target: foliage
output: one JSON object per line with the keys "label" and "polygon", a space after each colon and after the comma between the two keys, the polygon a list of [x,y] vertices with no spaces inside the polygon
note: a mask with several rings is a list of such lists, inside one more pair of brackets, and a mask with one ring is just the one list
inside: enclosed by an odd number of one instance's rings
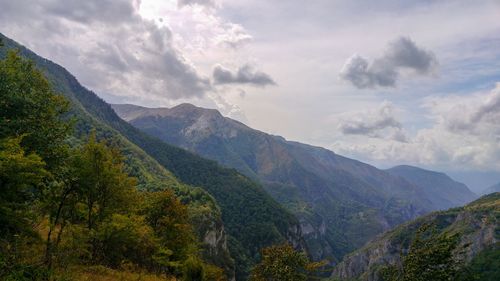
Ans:
{"label": "foliage", "polygon": [[123,159],[120,153],[117,149],[109,149],[105,143],[96,141],[94,133],[89,140],[79,152],[75,165],[79,168],[77,172],[78,179],[76,183],[78,187],[79,199],[86,209],[86,222],[89,230],[97,229],[98,225],[115,213],[128,213],[133,210],[137,201],[137,192],[135,186],[136,180],[128,176],[124,169]]}
{"label": "foliage", "polygon": [[35,152],[46,162],[49,168],[55,168],[65,156],[65,145],[64,141],[71,127],[69,122],[62,122],[62,114],[67,112],[69,104],[63,97],[54,94],[48,82],[40,71],[36,69],[33,63],[22,58],[12,50],[4,60],[0,60],[0,138],[23,135],[22,144],[28,153]]}
{"label": "foliage", "polygon": [[26,155],[25,151],[20,145],[22,137],[0,139],[0,184],[1,188],[0,197],[0,236],[7,240],[17,234],[29,232],[34,219],[30,207],[36,199],[36,193],[42,184],[42,180],[49,174],[45,169],[45,164],[39,156],[33,153]]}
{"label": "foliage", "polygon": [[171,191],[166,191],[150,193],[146,195],[145,213],[146,221],[153,229],[164,246],[173,252],[171,259],[178,260],[184,260],[193,252],[192,245],[196,245],[196,239],[192,227],[189,223],[189,216],[187,207],[180,202]]}
{"label": "foliage", "polygon": [[418,230],[415,237],[411,243],[408,253],[402,257],[402,264],[400,267],[394,266],[388,266],[382,269],[381,273],[383,280],[390,281],[402,280],[405,281],[425,281],[430,280],[441,281],[448,281],[457,280],[462,272],[463,265],[462,262],[454,258],[453,253],[457,247],[459,239],[458,235],[450,235],[446,233],[439,234],[428,224],[424,224]]}
{"label": "foliage", "polygon": [[[119,148],[104,140],[98,140],[94,132],[86,139],[69,142],[71,122],[62,117],[67,108],[67,101],[54,93],[40,71],[12,51],[5,60],[0,60],[0,126],[0,274],[0,280],[52,280],[62,268],[84,265],[93,265],[122,270],[143,271],[178,277],[189,270],[194,278],[207,276],[207,280],[224,280],[222,270],[203,261],[199,254],[197,239],[190,224],[189,210],[173,193],[160,186],[159,191],[140,193],[137,189],[137,180],[129,175],[125,159]],[[186,193],[183,198],[195,199],[196,193]]]}
{"label": "foliage", "polygon": [[256,281],[272,280],[277,281],[303,281],[307,280],[311,273],[319,269],[325,263],[314,263],[310,262],[305,253],[295,251],[291,245],[287,244],[281,244],[283,245],[272,246],[262,250],[262,259],[260,263],[256,265],[252,271],[251,280]]}
{"label": "foliage", "polygon": [[484,250],[477,255],[472,260],[465,269],[473,278],[473,280],[489,281],[493,281],[500,280],[500,242]]}
{"label": "foliage", "polygon": [[[83,145],[90,132],[95,131],[96,139],[104,139],[115,148],[120,150],[124,158],[125,170],[131,176],[137,179],[137,189],[144,191],[159,191],[168,189],[173,191],[181,200],[183,204],[187,204],[191,223],[199,240],[203,240],[208,228],[222,228],[221,211],[216,201],[208,192],[204,190],[204,186],[194,187],[181,182],[176,176],[160,164],[143,150],[144,146],[138,147],[140,140],[147,137],[116,116],[111,107],[92,92],[81,86],[75,77],[62,67],[38,56],[34,53],[10,39],[0,34],[6,48],[0,48],[0,57],[6,57],[9,49],[19,49],[18,54],[33,61],[40,70],[44,73],[54,90],[64,96],[71,104],[70,111],[64,117],[74,120],[75,131],[64,141],[74,147]],[[73,176],[73,171],[65,170],[61,181],[54,183],[45,196],[49,196],[53,198],[47,201],[49,207],[56,207],[51,218],[50,224],[55,227],[59,225],[65,225],[65,218],[56,219],[58,211],[58,203],[65,201],[64,206],[71,206],[75,200],[70,196],[65,199],[66,192],[72,189],[70,183]],[[217,250],[211,249],[209,244],[204,244],[203,258],[223,268],[230,275],[234,270],[234,263],[227,249],[219,246]],[[71,216],[69,207],[65,207],[60,210],[66,216]],[[155,140],[143,145],[167,145],[159,141]],[[59,167],[71,168],[70,164],[64,164]],[[52,234],[57,237],[58,233]]]}
{"label": "foliage", "polygon": [[170,277],[162,276],[152,273],[138,271],[134,271],[127,269],[112,269],[102,266],[90,266],[72,266],[56,274],[55,280],[67,281],[114,281],[118,280],[123,281],[173,281],[179,280],[174,277]]}

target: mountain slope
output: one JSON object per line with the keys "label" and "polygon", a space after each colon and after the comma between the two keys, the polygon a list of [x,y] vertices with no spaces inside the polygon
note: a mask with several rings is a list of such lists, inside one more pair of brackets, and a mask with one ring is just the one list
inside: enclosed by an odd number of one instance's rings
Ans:
{"label": "mountain slope", "polygon": [[[77,120],[77,132],[84,134],[95,127],[99,135],[113,140],[126,154],[131,174],[138,177],[144,188],[153,189],[165,186],[172,188],[179,185],[178,194],[183,195],[192,203],[195,221],[198,221],[198,230],[204,234],[201,238],[209,246],[206,252],[227,269],[231,267],[231,259],[227,253],[227,243],[232,256],[236,262],[236,274],[238,279],[244,279],[250,268],[257,260],[260,248],[287,240],[298,246],[301,242],[300,230],[296,219],[265,193],[262,187],[234,170],[222,168],[215,162],[204,159],[182,149],[174,147],[141,132],[118,117],[109,105],[92,92],[81,86],[77,80],[70,73],[60,66],[40,57],[6,37],[0,34],[7,48],[0,49],[0,55],[4,56],[7,49],[19,49],[21,55],[30,59],[45,73],[56,91],[68,98],[72,104],[72,114]],[[211,215],[211,220],[203,219],[208,211]],[[208,199],[212,200],[213,206],[207,205]],[[220,210],[216,206],[212,198],[216,200]],[[226,243],[226,232],[229,236]]]}
{"label": "mountain slope", "polygon": [[148,190],[152,191],[166,189],[171,189],[189,208],[191,219],[204,249],[204,255],[207,260],[223,268],[230,277],[234,276],[234,263],[227,246],[227,237],[221,216],[221,210],[212,196],[201,188],[188,185],[182,182],[150,156],[117,131],[100,120],[89,111],[79,100],[79,93],[74,91],[73,86],[79,85],[75,78],[63,68],[39,56],[0,33],[0,38],[5,46],[0,49],[0,58],[4,58],[9,50],[17,50],[20,55],[33,61],[38,68],[42,70],[56,92],[61,94],[70,101],[70,111],[67,117],[75,121],[74,137],[70,141],[74,144],[79,144],[82,138],[86,138],[91,130],[95,130],[96,134],[99,138],[104,139],[120,149],[125,158],[127,172],[138,179],[138,188],[142,190]]}
{"label": "mountain slope", "polygon": [[407,251],[408,245],[421,225],[426,224],[434,224],[438,229],[439,233],[455,233],[460,235],[459,249],[466,246],[464,253],[454,253],[465,258],[466,262],[478,263],[478,258],[482,255],[483,251],[500,253],[500,193],[494,193],[483,197],[463,207],[451,209],[445,211],[435,212],[400,226],[384,234],[357,251],[345,257],[343,261],[335,268],[332,277],[342,280],[379,280],[377,272],[381,266],[391,264],[398,264],[400,260],[400,253]]}
{"label": "mountain slope", "polygon": [[182,104],[173,108],[147,108],[130,105],[112,105],[116,112],[124,119],[136,127],[169,143],[180,146],[216,161],[226,166],[235,168],[250,177],[260,180],[269,193],[298,217],[310,251],[315,259],[327,259],[334,261],[361,246],[376,235],[398,224],[437,208],[421,192],[418,187],[401,178],[361,162],[346,158],[325,149],[290,141],[252,129],[239,122],[222,116],[218,111],[196,107],[189,104]]}
{"label": "mountain slope", "polygon": [[426,193],[426,197],[430,199],[433,204],[440,209],[447,209],[452,207],[461,206],[477,198],[477,196],[471,191],[470,191],[466,185],[455,181],[445,174],[437,172],[425,170],[417,167],[407,166],[397,166],[385,171],[403,178],[421,188],[422,191]]}
{"label": "mountain slope", "polygon": [[497,184],[492,186],[488,188],[483,191],[482,192],[483,196],[484,195],[496,192],[500,192],[500,183]]}

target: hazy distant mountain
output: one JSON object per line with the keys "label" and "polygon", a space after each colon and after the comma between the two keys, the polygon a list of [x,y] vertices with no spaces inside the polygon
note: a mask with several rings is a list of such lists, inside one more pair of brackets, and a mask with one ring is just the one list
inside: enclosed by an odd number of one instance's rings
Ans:
{"label": "hazy distant mountain", "polygon": [[260,180],[271,195],[298,216],[310,251],[316,259],[323,258],[337,259],[361,246],[376,235],[398,224],[430,211],[440,208],[427,198],[421,188],[400,177],[361,162],[346,158],[325,149],[290,141],[252,129],[237,121],[224,117],[216,110],[200,108],[189,104],[182,104],[171,109],[163,108],[152,109],[130,105],[112,105],[117,114],[136,127],[169,143],[180,146],[206,157],[213,159],[226,166],[235,168],[252,178]]}
{"label": "hazy distant mountain", "polygon": [[403,165],[401,166],[397,166],[387,170],[386,171],[394,175],[400,176],[421,188],[421,189],[431,201],[433,205],[441,209],[447,209],[452,207],[461,206],[472,201],[477,198],[477,195],[472,192],[465,184],[458,182],[452,179],[447,175],[443,173],[421,169],[417,167]]}
{"label": "hazy distant mountain", "polygon": [[487,194],[498,192],[500,192],[500,183],[497,184],[492,186],[482,191],[482,194],[486,195]]}

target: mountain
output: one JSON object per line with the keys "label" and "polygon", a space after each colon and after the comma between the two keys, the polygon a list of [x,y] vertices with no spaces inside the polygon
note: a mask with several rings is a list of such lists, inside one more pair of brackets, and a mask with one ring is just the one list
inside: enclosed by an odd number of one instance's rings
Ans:
{"label": "mountain", "polygon": [[[468,263],[478,267],[481,274],[489,274],[482,263],[495,262],[486,256],[491,255],[498,257],[500,253],[500,193],[494,193],[483,197],[463,207],[456,208],[445,211],[435,212],[400,226],[382,235],[359,250],[345,257],[343,261],[335,268],[332,277],[336,280],[380,280],[377,272],[384,265],[400,263],[400,253],[408,250],[408,243],[415,235],[418,228],[424,224],[434,224],[438,229],[438,233],[447,233],[458,234],[460,238],[459,248],[465,247],[465,253],[456,252],[455,255],[463,257]],[[481,280],[499,280],[497,279],[477,279]]]}
{"label": "mountain", "polygon": [[472,201],[478,197],[464,184],[453,180],[447,174],[426,170],[416,167],[402,165],[386,170],[386,171],[394,175],[399,176],[419,187],[434,205],[440,209],[447,209],[458,206],[461,206]]}
{"label": "mountain", "polygon": [[483,196],[484,195],[496,192],[500,192],[500,183],[497,184],[492,186],[482,191]]}
{"label": "mountain", "polygon": [[329,150],[286,140],[282,137],[270,135],[253,129],[237,121],[224,117],[217,110],[200,108],[190,104],[182,104],[172,108],[148,108],[131,105],[112,105],[118,115],[134,126],[149,134],[157,137],[168,143],[182,147],[218,162],[225,166],[234,168],[248,176],[261,182],[269,193],[298,217],[310,252],[315,259],[328,259],[334,263],[344,255],[362,246],[370,239],[390,228],[440,207],[427,198],[421,188],[400,177],[361,162],[338,155]]}
{"label": "mountain", "polygon": [[76,120],[76,130],[75,137],[72,141],[78,143],[80,136],[88,134],[90,130],[95,129],[98,136],[109,140],[121,149],[126,157],[127,168],[132,176],[138,177],[141,188],[152,190],[163,188],[173,189],[182,200],[190,206],[193,222],[205,249],[205,256],[213,263],[224,268],[230,277],[235,273],[238,280],[245,279],[251,267],[258,260],[260,248],[287,241],[298,247],[302,245],[299,224],[295,217],[283,208],[264,191],[263,187],[232,169],[223,168],[213,161],[202,158],[183,149],[172,146],[154,137],[146,135],[117,116],[111,107],[94,93],[81,85],[74,76],[62,67],[39,56],[0,33],[0,37],[6,47],[0,49],[0,57],[4,57],[9,49],[17,49],[20,55],[33,61],[38,68],[43,71],[56,91],[71,101],[71,113],[68,117]]}

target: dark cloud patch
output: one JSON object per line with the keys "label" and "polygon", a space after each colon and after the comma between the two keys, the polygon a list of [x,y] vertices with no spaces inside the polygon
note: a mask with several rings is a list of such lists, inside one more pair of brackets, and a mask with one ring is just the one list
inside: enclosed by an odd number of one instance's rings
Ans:
{"label": "dark cloud patch", "polygon": [[20,0],[13,1],[0,0],[0,23],[3,32],[31,48],[38,53],[62,64],[77,76],[83,84],[90,87],[97,92],[112,93],[116,95],[133,96],[140,100],[149,99],[173,99],[201,97],[211,90],[210,80],[200,75],[194,67],[183,57],[181,52],[174,47],[171,29],[142,18],[138,13],[140,0],[42,0],[38,1]]}
{"label": "dark cloud patch", "polygon": [[384,102],[377,111],[369,113],[362,113],[351,116],[347,119],[340,120],[339,128],[342,133],[346,135],[361,135],[378,138],[387,138],[401,142],[406,142],[407,138],[403,130],[402,124],[398,121],[394,115],[394,108],[392,104],[387,102]]}
{"label": "dark cloud patch", "polygon": [[401,72],[406,69],[411,71],[418,75],[428,75],[433,71],[438,63],[435,56],[432,52],[419,48],[410,38],[402,37],[390,43],[386,51],[382,57],[374,59],[371,65],[367,59],[358,55],[354,55],[347,60],[340,73],[341,79],[348,81],[358,88],[392,87],[396,86],[398,80]]}
{"label": "dark cloud patch", "polygon": [[276,85],[276,82],[267,74],[263,72],[254,70],[251,66],[247,64],[239,68],[236,72],[232,72],[231,70],[227,69],[220,65],[216,66],[213,71],[213,79],[215,84],[246,84],[258,87],[263,87],[272,85]]}

